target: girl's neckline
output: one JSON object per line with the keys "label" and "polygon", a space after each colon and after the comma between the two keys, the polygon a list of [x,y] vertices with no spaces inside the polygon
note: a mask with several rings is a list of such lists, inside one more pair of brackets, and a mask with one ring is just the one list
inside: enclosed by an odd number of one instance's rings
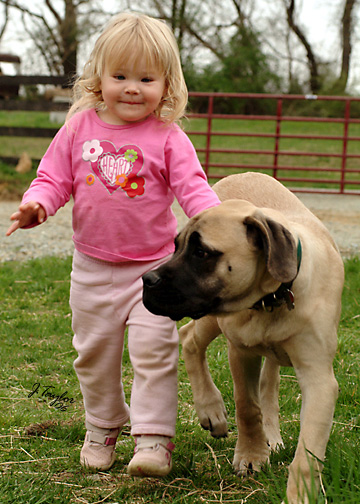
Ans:
{"label": "girl's neckline", "polygon": [[100,125],[105,128],[112,129],[125,129],[137,127],[151,121],[156,120],[155,116],[151,115],[146,118],[143,120],[138,122],[130,123],[123,125],[117,125],[108,123],[102,120],[97,113],[95,108],[91,108],[91,112],[93,116],[92,119],[93,119]]}

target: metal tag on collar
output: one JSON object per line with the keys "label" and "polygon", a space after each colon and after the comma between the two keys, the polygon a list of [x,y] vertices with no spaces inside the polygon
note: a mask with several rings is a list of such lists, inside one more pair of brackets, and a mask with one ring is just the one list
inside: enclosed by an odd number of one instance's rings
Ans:
{"label": "metal tag on collar", "polygon": [[[262,299],[261,302],[261,306],[263,311],[270,313],[273,312],[274,308],[274,306],[272,304],[268,305],[266,304],[265,299]],[[276,297],[274,293],[273,295],[275,300],[276,300]]]}
{"label": "metal tag on collar", "polygon": [[283,298],[284,298],[287,305],[288,310],[290,311],[295,308],[295,300],[293,292],[289,289],[286,289],[283,293]]}

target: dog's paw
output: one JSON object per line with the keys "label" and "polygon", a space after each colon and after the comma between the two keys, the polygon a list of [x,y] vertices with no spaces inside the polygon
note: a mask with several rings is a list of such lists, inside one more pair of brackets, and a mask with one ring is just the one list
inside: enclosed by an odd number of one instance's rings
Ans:
{"label": "dog's paw", "polygon": [[245,477],[255,472],[260,472],[266,464],[270,464],[269,455],[269,449],[264,448],[264,449],[252,454],[248,453],[242,453],[239,451],[235,451],[233,463],[233,467],[236,475],[240,477]]}
{"label": "dog's paw", "polygon": [[270,440],[268,440],[268,445],[270,449],[271,452],[278,452],[283,449],[285,448],[285,446],[281,438],[278,440],[274,439]]}
{"label": "dog's paw", "polygon": [[201,427],[205,430],[209,430],[211,435],[215,438],[223,438],[227,437],[228,433],[227,422],[222,421],[216,422],[215,422],[214,426],[210,418],[208,418],[206,422],[201,422]]}
{"label": "dog's paw", "polygon": [[233,464],[235,475],[242,478],[249,476],[255,472],[261,472],[264,466],[269,463],[269,459],[263,460],[258,460],[254,459],[250,461],[246,459],[240,459],[239,463]]}
{"label": "dog's paw", "polygon": [[197,411],[201,426],[206,430],[209,430],[211,435],[216,438],[227,437],[228,430],[227,421],[227,413],[222,404],[221,406],[212,408],[197,408]]}
{"label": "dog's paw", "polygon": [[268,441],[267,440],[268,446],[269,446],[271,451],[276,452],[280,450],[285,447],[278,426],[270,422],[264,422],[263,427],[264,427],[265,435]]}
{"label": "dog's paw", "polygon": [[228,429],[227,424],[227,413],[221,394],[215,386],[210,384],[206,394],[199,395],[194,393],[194,402],[196,411],[201,425],[205,430],[209,430],[212,436],[216,438],[227,436]]}

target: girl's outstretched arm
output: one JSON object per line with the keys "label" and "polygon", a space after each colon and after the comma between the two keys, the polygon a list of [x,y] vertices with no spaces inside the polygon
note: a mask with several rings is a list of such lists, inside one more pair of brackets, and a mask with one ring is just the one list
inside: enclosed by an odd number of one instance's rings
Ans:
{"label": "girl's outstretched arm", "polygon": [[44,221],[46,217],[46,213],[43,207],[38,203],[34,201],[31,201],[24,204],[20,205],[17,211],[11,215],[10,220],[14,221],[6,232],[6,236],[9,236],[18,229],[21,228],[33,225],[40,224]]}

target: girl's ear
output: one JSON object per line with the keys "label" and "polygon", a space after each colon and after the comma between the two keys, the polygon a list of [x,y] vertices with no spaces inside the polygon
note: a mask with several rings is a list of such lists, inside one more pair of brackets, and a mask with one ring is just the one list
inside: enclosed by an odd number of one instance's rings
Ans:
{"label": "girl's ear", "polygon": [[169,88],[166,82],[165,83],[163,94],[161,98],[161,101],[165,101],[167,97]]}
{"label": "girl's ear", "polygon": [[164,105],[167,100],[168,91],[168,87],[166,83],[162,94],[162,96],[159,104],[159,108],[160,108]]}
{"label": "girl's ear", "polygon": [[167,98],[168,94],[169,84],[167,80],[167,78],[165,78],[164,91],[163,89],[162,97],[162,101],[165,101]]}

